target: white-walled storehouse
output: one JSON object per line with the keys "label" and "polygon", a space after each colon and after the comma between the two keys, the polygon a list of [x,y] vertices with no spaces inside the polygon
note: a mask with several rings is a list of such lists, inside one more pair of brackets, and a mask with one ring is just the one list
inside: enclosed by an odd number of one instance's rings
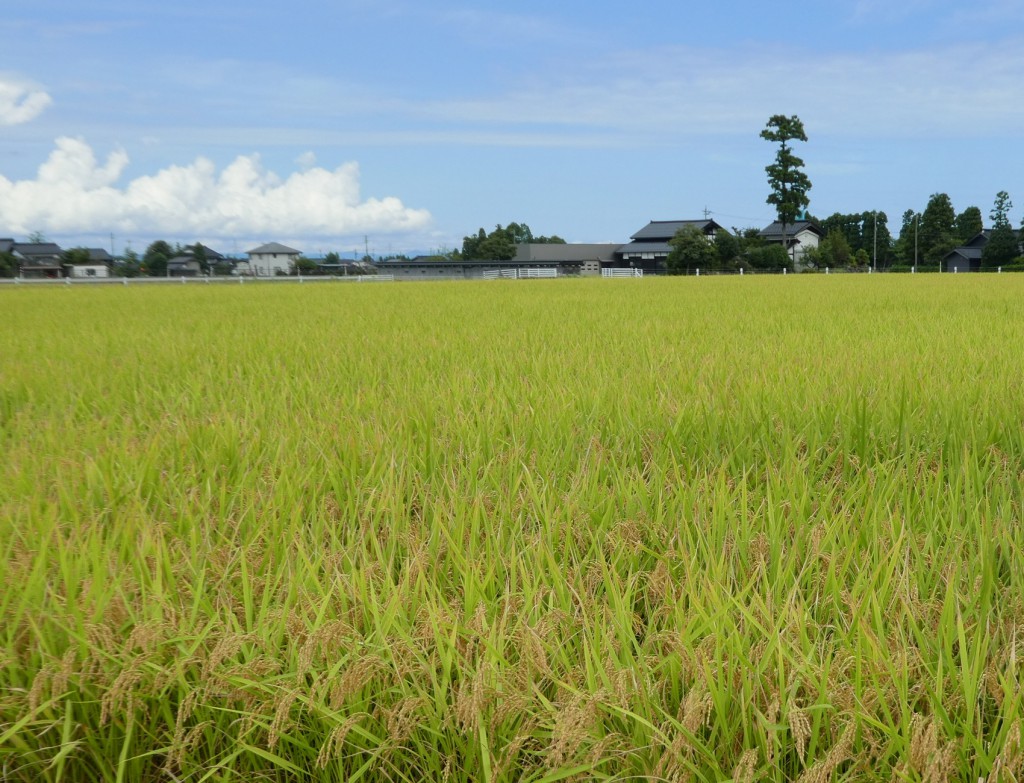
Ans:
{"label": "white-walled storehouse", "polygon": [[[803,267],[803,257],[807,250],[818,247],[824,236],[822,229],[812,222],[804,220],[799,220],[786,225],[786,250],[792,260],[795,270]],[[782,224],[777,221],[760,231],[760,236],[769,244],[783,244]]]}
{"label": "white-walled storehouse", "polygon": [[300,251],[276,242],[272,242],[260,246],[247,252],[251,274],[258,276],[273,276],[279,274],[288,274],[294,262],[301,255]]}

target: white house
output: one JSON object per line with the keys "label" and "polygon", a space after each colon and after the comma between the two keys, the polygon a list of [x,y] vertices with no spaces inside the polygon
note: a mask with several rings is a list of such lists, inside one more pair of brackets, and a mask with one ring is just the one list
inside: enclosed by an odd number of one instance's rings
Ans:
{"label": "white house", "polygon": [[[794,269],[799,269],[803,266],[802,261],[804,255],[809,249],[818,247],[824,235],[822,229],[812,222],[804,220],[799,220],[791,224],[786,224],[786,249],[793,262]],[[759,232],[761,237],[769,244],[779,244],[783,243],[782,224],[778,220]]]}
{"label": "white house", "polygon": [[71,278],[106,278],[110,277],[109,268],[106,264],[80,264],[70,265],[65,266],[67,276]]}
{"label": "white house", "polygon": [[273,276],[279,274],[288,274],[292,266],[301,254],[300,251],[276,242],[271,242],[246,252],[249,258],[249,267],[253,275],[260,276]]}

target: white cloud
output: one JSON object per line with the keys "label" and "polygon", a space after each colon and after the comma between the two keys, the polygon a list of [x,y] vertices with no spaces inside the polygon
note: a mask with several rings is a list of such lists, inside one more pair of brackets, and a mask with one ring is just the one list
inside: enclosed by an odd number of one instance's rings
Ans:
{"label": "white cloud", "polygon": [[15,76],[0,74],[0,126],[7,126],[25,123],[34,119],[52,104],[52,99],[46,92],[27,82]]}
{"label": "white cloud", "polygon": [[126,152],[117,149],[101,164],[88,144],[82,139],[62,137],[33,180],[10,181],[0,175],[0,209],[6,233],[23,234],[39,229],[54,234],[105,232],[212,237],[304,236],[331,237],[363,232],[400,233],[425,230],[432,223],[429,211],[409,208],[395,197],[361,199],[358,163],[347,163],[332,171],[315,166],[282,179],[262,166],[258,155],[240,156],[219,172],[212,161],[201,157],[186,165],[175,165],[116,186],[129,161]]}

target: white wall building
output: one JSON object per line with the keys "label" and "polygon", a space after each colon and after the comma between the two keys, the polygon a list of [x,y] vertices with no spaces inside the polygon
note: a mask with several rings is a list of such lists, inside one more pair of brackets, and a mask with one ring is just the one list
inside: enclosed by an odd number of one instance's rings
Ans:
{"label": "white wall building", "polygon": [[279,274],[288,274],[291,270],[292,265],[301,254],[300,251],[276,242],[272,242],[260,246],[247,252],[251,273],[256,276],[273,276]]}
{"label": "white wall building", "polygon": [[[791,224],[786,224],[786,234],[785,239],[787,252],[792,260],[794,269],[800,270],[803,266],[803,257],[807,250],[818,247],[825,233],[814,223],[804,220],[799,220]],[[782,224],[777,221],[760,231],[760,235],[768,244],[779,244],[783,243]]]}

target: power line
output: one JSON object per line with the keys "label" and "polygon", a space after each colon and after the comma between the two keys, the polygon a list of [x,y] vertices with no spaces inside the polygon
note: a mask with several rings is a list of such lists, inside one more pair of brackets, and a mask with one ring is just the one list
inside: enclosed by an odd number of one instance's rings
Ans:
{"label": "power line", "polygon": [[713,215],[722,217],[760,222],[771,222],[772,218],[758,217],[742,216],[718,212],[710,210],[705,210]]}

